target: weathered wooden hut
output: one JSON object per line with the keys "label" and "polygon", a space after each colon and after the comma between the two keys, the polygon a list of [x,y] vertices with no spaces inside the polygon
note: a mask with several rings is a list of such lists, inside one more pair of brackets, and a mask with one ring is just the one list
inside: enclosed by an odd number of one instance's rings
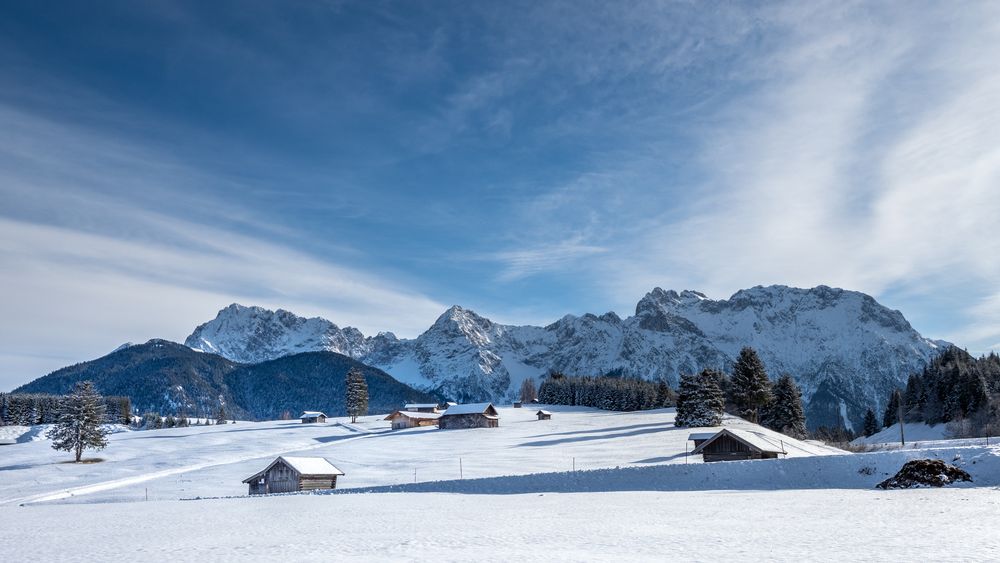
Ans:
{"label": "weathered wooden hut", "polygon": [[384,419],[391,422],[392,429],[402,429],[437,425],[441,415],[439,413],[423,412],[416,412],[401,410],[403,411],[395,411]]}
{"label": "weathered wooden hut", "polygon": [[704,462],[762,459],[773,459],[785,454],[783,446],[759,434],[739,429],[723,429],[704,441],[693,451],[692,455],[702,454]]}
{"label": "weathered wooden hut", "polygon": [[244,480],[249,486],[249,495],[293,492],[336,488],[337,477],[345,474],[324,458],[316,457],[289,457],[283,456],[277,458],[263,470]]}
{"label": "weathered wooden hut", "polygon": [[522,402],[518,402],[520,401],[516,402],[515,402],[512,404],[513,408],[522,408]]}
{"label": "weathered wooden hut", "polygon": [[494,428],[499,426],[499,415],[492,403],[477,403],[475,404],[461,404],[449,407],[439,418],[439,429],[484,428]]}
{"label": "weathered wooden hut", "polygon": [[300,417],[302,423],[325,423],[327,419],[326,415],[324,413],[317,411],[304,411]]}
{"label": "weathered wooden hut", "polygon": [[551,412],[544,410],[539,410],[536,414],[538,420],[550,420],[552,415]]}
{"label": "weathered wooden hut", "polygon": [[439,412],[438,404],[434,403],[427,403],[425,404],[405,404],[403,410],[410,412],[414,412],[433,413]]}

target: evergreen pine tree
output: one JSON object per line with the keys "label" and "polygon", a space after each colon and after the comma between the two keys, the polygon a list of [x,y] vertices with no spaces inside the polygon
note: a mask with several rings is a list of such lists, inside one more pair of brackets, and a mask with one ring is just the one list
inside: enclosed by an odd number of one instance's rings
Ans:
{"label": "evergreen pine tree", "polygon": [[656,393],[655,408],[661,408],[673,406],[676,402],[676,398],[672,390],[668,385],[665,379],[660,379],[657,384]]}
{"label": "evergreen pine tree", "polygon": [[101,426],[104,420],[104,406],[102,398],[95,390],[91,381],[78,382],[72,393],[62,401],[61,410],[56,426],[49,434],[54,449],[74,452],[76,462],[80,461],[84,449],[100,450],[107,446],[106,432]]}
{"label": "evergreen pine tree", "polygon": [[529,377],[523,380],[520,389],[520,400],[524,403],[529,403],[538,399],[538,393],[533,379]]}
{"label": "evergreen pine tree", "polygon": [[898,413],[900,405],[900,392],[897,390],[892,392],[890,398],[883,416],[883,422],[882,424],[883,428],[887,428],[898,422]]}
{"label": "evergreen pine tree", "polygon": [[866,412],[863,425],[863,436],[868,437],[880,431],[880,429],[875,412],[870,407]]}
{"label": "evergreen pine tree", "polygon": [[363,374],[358,368],[351,368],[346,375],[346,395],[345,402],[348,415],[351,416],[351,422],[355,423],[358,416],[363,416],[367,414],[368,408],[368,393],[367,384]]}
{"label": "evergreen pine tree", "polygon": [[227,414],[224,405],[220,404],[217,412],[216,419],[216,424],[226,424],[228,419],[227,418]]}
{"label": "evergreen pine tree", "polygon": [[761,411],[767,407],[772,400],[772,393],[771,384],[764,367],[756,352],[751,347],[743,347],[734,367],[731,383],[732,399],[739,411],[740,415],[755,423],[760,422]]}
{"label": "evergreen pine tree", "polygon": [[721,423],[725,401],[714,370],[705,370],[698,374],[682,375],[680,383],[680,387],[677,397],[677,413],[675,419],[675,426],[684,427],[716,426]]}
{"label": "evergreen pine tree", "polygon": [[774,385],[772,405],[767,409],[766,423],[768,427],[793,437],[802,438],[806,436],[806,424],[800,389],[788,373],[782,375]]}

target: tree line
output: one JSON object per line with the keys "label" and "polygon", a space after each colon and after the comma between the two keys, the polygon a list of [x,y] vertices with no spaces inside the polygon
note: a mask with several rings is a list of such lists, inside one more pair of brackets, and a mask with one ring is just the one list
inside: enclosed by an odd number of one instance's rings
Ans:
{"label": "tree line", "polygon": [[622,411],[645,410],[673,406],[675,399],[674,393],[665,382],[651,382],[646,380],[614,377],[569,376],[554,371],[538,388],[538,401],[545,404],[556,404],[594,407],[605,410]]}
{"label": "tree line", "polygon": [[[55,424],[58,420],[67,397],[58,395],[46,394],[40,394],[0,393],[0,425],[20,425],[29,426],[39,424]],[[120,396],[108,396],[99,398],[103,406],[103,423],[118,423],[127,425],[131,423],[131,402],[128,397]]]}
{"label": "tree line", "polygon": [[994,353],[977,358],[956,347],[950,347],[932,360],[924,370],[909,377],[906,386],[893,392],[880,419],[871,407],[865,414],[864,434],[868,436],[897,423],[901,413],[904,422],[926,423],[930,425],[947,424],[949,432],[956,437],[971,437],[985,435],[996,435],[1000,430],[1000,356]]}
{"label": "tree line", "polygon": [[803,438],[806,434],[806,424],[800,389],[789,374],[784,374],[775,381],[771,381],[761,360],[752,348],[745,347],[741,351],[730,375],[709,368],[698,373],[682,375],[676,392],[662,380],[656,382],[618,377],[571,377],[554,371],[541,385],[538,392],[538,401],[546,404],[579,405],[617,411],[632,411],[677,406],[676,426],[719,426],[724,412],[729,412],[789,435]]}

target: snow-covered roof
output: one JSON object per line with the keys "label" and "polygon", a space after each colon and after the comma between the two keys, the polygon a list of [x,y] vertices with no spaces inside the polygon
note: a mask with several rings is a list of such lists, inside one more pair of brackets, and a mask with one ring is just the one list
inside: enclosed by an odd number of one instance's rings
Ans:
{"label": "snow-covered roof", "polygon": [[551,412],[546,410],[540,410],[535,414],[551,415]]}
{"label": "snow-covered roof", "polygon": [[387,416],[384,420],[390,420],[398,415],[415,419],[436,419],[440,417],[441,413],[414,412],[409,411],[397,411]]}
{"label": "snow-covered roof", "polygon": [[482,414],[493,407],[492,403],[485,403],[462,404],[451,406],[443,413],[443,416],[471,414]]}
{"label": "snow-covered roof", "polygon": [[688,440],[692,441],[697,440],[706,440],[711,438],[716,435],[716,432],[705,432],[701,433],[693,433],[688,436]]}
{"label": "snow-covered roof", "polygon": [[242,482],[246,483],[258,479],[273,466],[280,461],[292,468],[301,475],[346,475],[324,458],[318,457],[303,457],[281,456],[273,461],[263,470],[249,477]]}
{"label": "snow-covered roof", "polygon": [[327,416],[323,413],[318,411],[304,411],[302,415],[298,418],[313,418],[321,416]]}
{"label": "snow-covered roof", "polygon": [[412,403],[406,404],[404,406],[405,409],[416,408],[437,408],[439,404],[435,403]]}
{"label": "snow-covered roof", "polygon": [[300,457],[282,456],[281,459],[290,466],[301,474],[308,475],[325,475],[329,474],[342,475],[345,474],[330,463],[327,459],[320,457]]}
{"label": "snow-covered roof", "polygon": [[744,443],[763,452],[784,453],[784,451],[779,444],[775,443],[761,435],[756,433],[740,429],[730,428],[726,428],[713,435],[694,450],[691,455],[700,453],[709,445],[721,436],[727,434]]}

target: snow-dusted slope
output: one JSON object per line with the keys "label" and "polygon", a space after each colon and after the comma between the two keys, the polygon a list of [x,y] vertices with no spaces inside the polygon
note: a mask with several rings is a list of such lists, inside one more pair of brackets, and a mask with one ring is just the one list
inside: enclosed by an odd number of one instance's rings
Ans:
{"label": "snow-dusted slope", "polygon": [[554,369],[570,374],[601,375],[611,373],[648,378],[663,378],[675,385],[680,374],[710,367],[728,370],[743,345],[756,348],[773,378],[787,371],[802,385],[811,425],[857,424],[868,407],[882,408],[889,393],[938,352],[941,343],[922,338],[899,312],[886,308],[865,294],[822,286],[811,289],[770,286],[739,291],[727,300],[713,300],[695,291],[673,292],[656,288],[640,300],[633,316],[623,319],[614,313],[565,317],[546,327],[500,325],[459,306],[448,309],[428,330],[415,339],[402,341],[389,332],[366,338],[356,328],[341,328],[321,318],[305,319],[281,310],[273,312],[256,307],[228,306],[215,319],[198,327],[185,343],[192,348],[217,353],[239,362],[257,362],[307,350],[333,350],[383,369],[402,382],[424,389],[435,389],[460,401],[511,399],[524,378],[541,376]]}

